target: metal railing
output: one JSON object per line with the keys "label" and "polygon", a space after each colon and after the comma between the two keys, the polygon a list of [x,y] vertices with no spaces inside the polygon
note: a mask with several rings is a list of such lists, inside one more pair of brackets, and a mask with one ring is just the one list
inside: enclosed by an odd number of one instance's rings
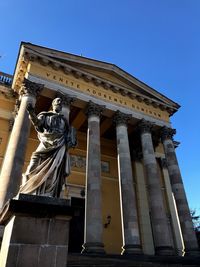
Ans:
{"label": "metal railing", "polygon": [[1,72],[0,73],[0,84],[5,84],[3,85],[11,86],[12,82],[12,75]]}

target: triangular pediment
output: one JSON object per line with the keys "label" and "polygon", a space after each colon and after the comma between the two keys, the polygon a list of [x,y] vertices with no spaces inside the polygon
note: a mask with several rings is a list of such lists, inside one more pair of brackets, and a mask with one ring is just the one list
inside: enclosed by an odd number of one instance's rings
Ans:
{"label": "triangular pediment", "polygon": [[123,92],[125,89],[129,93],[135,94],[142,98],[146,98],[152,101],[156,101],[173,109],[174,109],[174,113],[179,107],[179,105],[173,101],[134,77],[114,64],[104,62],[84,57],[63,52],[35,45],[28,43],[22,43],[20,48],[25,50],[23,51],[28,51],[47,61],[50,60],[54,62],[57,66],[60,64],[64,67],[72,67],[74,71],[76,71],[92,77],[92,79],[99,79],[103,83],[107,82],[111,84],[116,88]]}

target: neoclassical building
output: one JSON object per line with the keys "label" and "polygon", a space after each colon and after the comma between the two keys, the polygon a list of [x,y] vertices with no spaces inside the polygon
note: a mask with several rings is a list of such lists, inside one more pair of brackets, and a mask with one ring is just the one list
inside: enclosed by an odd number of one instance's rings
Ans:
{"label": "neoclassical building", "polygon": [[59,95],[63,100],[64,105],[63,112],[70,124],[77,129],[78,146],[70,151],[72,173],[66,180],[66,186],[62,192],[62,197],[70,200],[74,210],[70,228],[69,251],[76,252],[116,254],[177,255],[193,255],[199,252],[195,235],[175,150],[177,143],[173,138],[175,132],[170,122],[170,117],[181,107],[176,103],[113,64],[87,58],[27,43],[21,43],[13,77],[0,73],[0,162],[1,166],[0,187],[0,201],[1,207],[10,199],[17,195],[22,179],[22,174],[28,164],[31,154],[37,148],[38,142],[36,132],[30,122],[26,109],[27,103],[32,103],[37,113],[49,110],[52,100]]}

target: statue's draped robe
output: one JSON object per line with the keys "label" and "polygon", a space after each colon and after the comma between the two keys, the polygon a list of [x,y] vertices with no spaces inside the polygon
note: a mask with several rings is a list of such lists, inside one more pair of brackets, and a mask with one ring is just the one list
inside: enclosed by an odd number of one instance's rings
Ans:
{"label": "statue's draped robe", "polygon": [[70,166],[68,150],[67,144],[68,142],[68,137],[69,127],[67,122],[63,115],[53,112],[41,112],[37,117],[38,121],[35,127],[38,133],[38,137],[40,141],[39,145],[35,152],[33,152],[29,166],[27,168],[26,172],[23,176],[24,183],[20,189],[20,193],[26,193],[24,194],[35,193],[38,195],[43,195],[55,197],[59,197],[62,187],[65,182],[65,177],[70,174]]}

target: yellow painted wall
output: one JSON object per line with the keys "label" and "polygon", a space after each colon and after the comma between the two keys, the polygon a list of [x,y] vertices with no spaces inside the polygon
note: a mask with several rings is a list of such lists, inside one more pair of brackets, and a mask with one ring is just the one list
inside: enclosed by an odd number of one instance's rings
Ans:
{"label": "yellow painted wall", "polygon": [[9,93],[10,89],[2,85],[0,85],[0,170],[2,165],[3,160],[6,150],[10,134],[10,120],[12,117],[13,116],[12,113],[14,109],[15,101],[15,99],[7,96],[5,92]]}

